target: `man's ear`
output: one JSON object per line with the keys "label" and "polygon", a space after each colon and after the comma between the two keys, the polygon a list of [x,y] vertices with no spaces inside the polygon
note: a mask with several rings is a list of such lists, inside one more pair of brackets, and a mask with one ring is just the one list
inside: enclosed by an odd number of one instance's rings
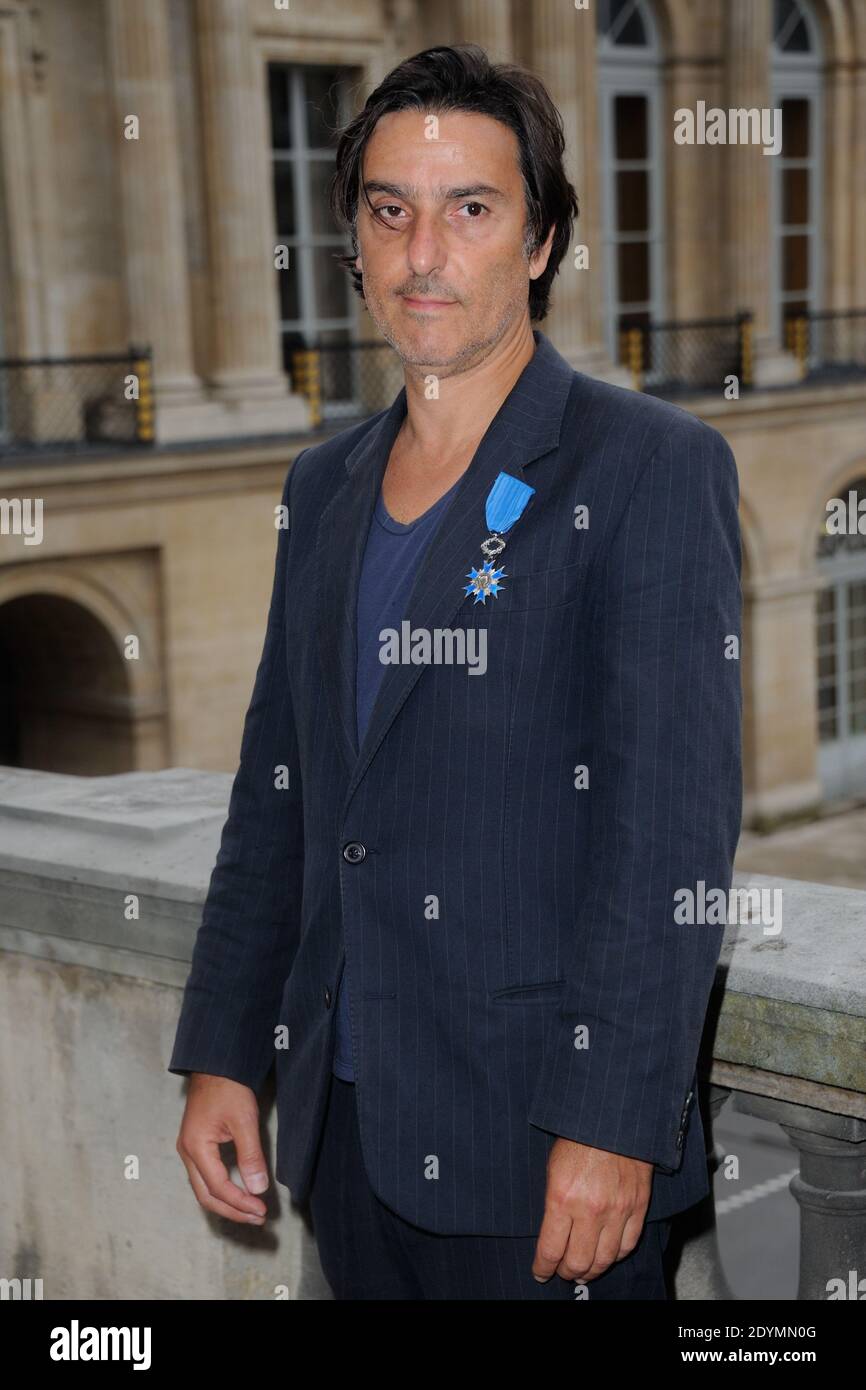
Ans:
{"label": "man's ear", "polygon": [[551,228],[544,242],[532,255],[529,262],[530,272],[530,278],[534,280],[544,273],[547,265],[556,231],[556,223]]}

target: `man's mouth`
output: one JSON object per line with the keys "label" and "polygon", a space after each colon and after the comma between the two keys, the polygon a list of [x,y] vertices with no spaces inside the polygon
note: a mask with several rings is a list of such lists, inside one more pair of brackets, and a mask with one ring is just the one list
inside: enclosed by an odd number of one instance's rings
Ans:
{"label": "man's mouth", "polygon": [[420,296],[402,295],[404,301],[411,307],[427,308],[425,309],[450,307],[456,303],[456,301],[452,301]]}

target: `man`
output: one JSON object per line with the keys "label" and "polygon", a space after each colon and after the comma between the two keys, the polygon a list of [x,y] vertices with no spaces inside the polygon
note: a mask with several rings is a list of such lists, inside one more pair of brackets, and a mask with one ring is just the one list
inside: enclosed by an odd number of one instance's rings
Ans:
{"label": "man", "polygon": [[[724,926],[681,923],[682,890],[729,889],[740,818],[739,545],[736,464],[722,436],[679,408],[576,374],[532,322],[545,316],[552,281],[570,241],[576,200],[563,168],[562,125],[540,81],[520,69],[491,66],[480,49],[464,46],[419,53],[388,76],[340,138],[332,204],[353,231],[352,275],[376,324],[404,362],[405,386],[389,409],[300,455],[286,479],[269,620],[221,845],[204,910],[170,1069],[192,1077],[178,1148],[200,1204],[235,1221],[264,1222],[266,1176],[255,1097],[275,1059],[278,1103],[277,1177],[299,1202],[309,1198],[324,1270],[338,1299],[665,1298],[662,1258],[671,1217],[709,1191],[694,1068]],[[217,1145],[233,1139],[243,1188],[230,1180]]]}

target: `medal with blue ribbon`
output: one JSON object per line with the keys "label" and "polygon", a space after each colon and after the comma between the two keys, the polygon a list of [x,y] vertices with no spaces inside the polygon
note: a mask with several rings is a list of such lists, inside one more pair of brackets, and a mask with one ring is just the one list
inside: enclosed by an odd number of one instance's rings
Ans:
{"label": "medal with blue ribbon", "polygon": [[474,602],[485,604],[488,596],[497,597],[501,587],[501,581],[506,575],[504,568],[496,567],[495,560],[506,547],[505,534],[521,516],[535,489],[510,475],[500,471],[487,497],[485,507],[485,518],[490,535],[479,547],[486,558],[480,569],[472,568],[466,576],[471,582],[464,588],[464,595],[475,595]]}

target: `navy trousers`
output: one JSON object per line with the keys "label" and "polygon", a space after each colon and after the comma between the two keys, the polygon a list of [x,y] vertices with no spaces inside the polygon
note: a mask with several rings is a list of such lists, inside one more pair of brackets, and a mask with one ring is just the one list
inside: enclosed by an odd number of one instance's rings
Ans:
{"label": "navy trousers", "polygon": [[[309,1200],[320,1259],[327,1280],[337,1300],[574,1300],[582,1295],[574,1283],[554,1274],[546,1284],[537,1283],[531,1272],[537,1238],[438,1234],[413,1226],[380,1201],[368,1181],[361,1150],[354,1084],[332,1075],[325,1118]],[[585,1300],[666,1300],[663,1257],[672,1224],[668,1219],[647,1222],[635,1250],[585,1285]]]}

